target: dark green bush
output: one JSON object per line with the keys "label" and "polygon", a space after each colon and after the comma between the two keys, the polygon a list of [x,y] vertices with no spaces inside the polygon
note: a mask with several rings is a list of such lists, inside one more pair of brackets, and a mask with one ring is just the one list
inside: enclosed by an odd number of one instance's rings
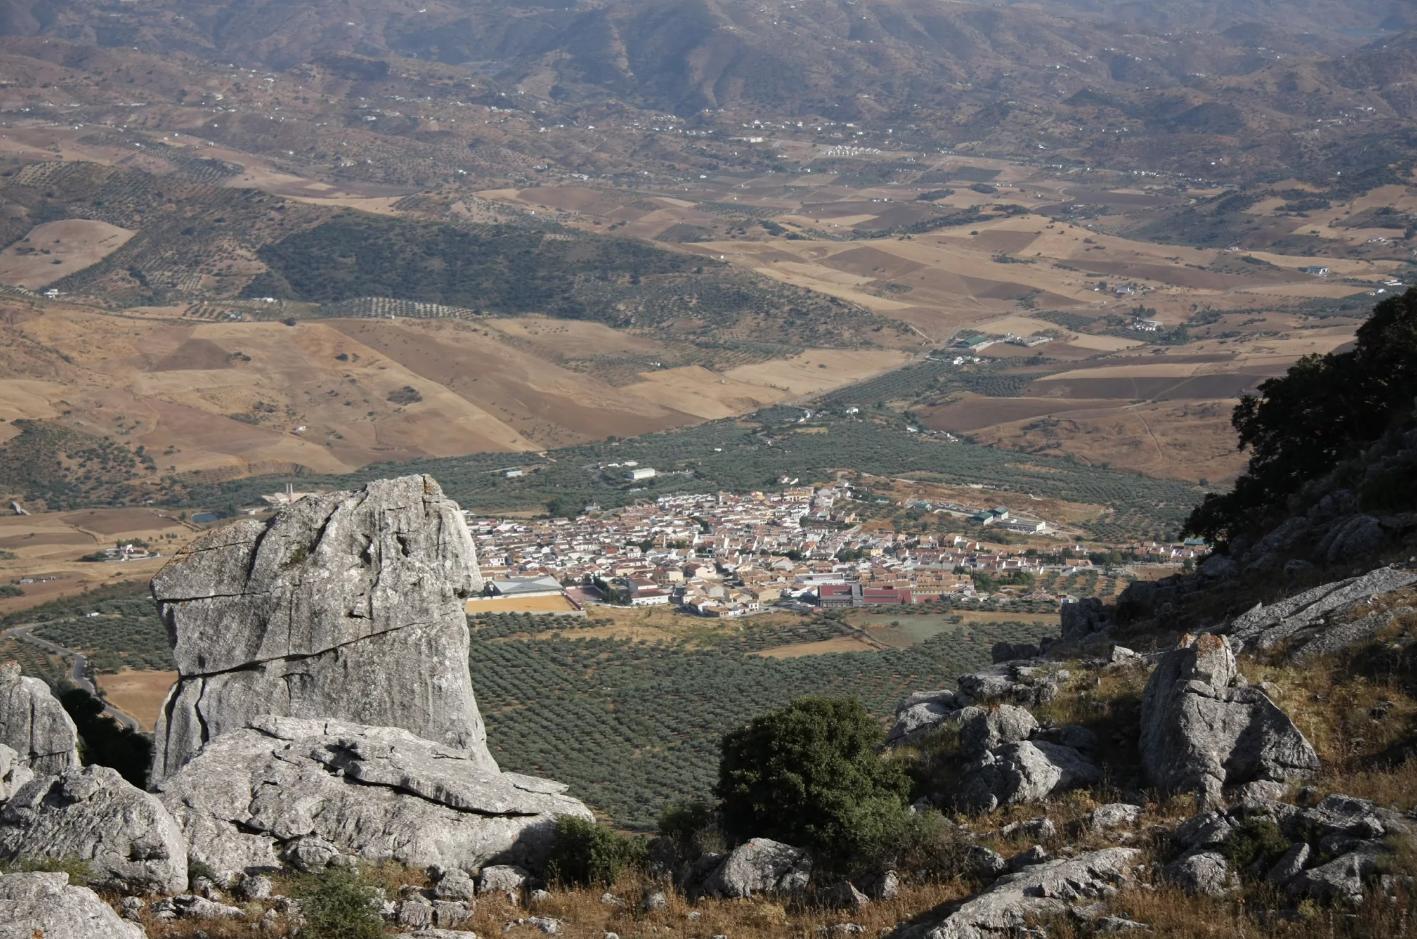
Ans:
{"label": "dark green bush", "polygon": [[384,925],[380,912],[380,898],[378,892],[366,883],[354,872],[340,868],[333,868],[302,878],[294,884],[294,893],[302,902],[301,910],[306,922],[300,934],[307,939],[381,939],[385,934]]}
{"label": "dark green bush", "polygon": [[1291,841],[1282,832],[1276,822],[1268,818],[1257,817],[1247,819],[1233,832],[1221,849],[1233,869],[1243,874],[1253,865],[1270,866],[1290,847]]}
{"label": "dark green bush", "polygon": [[[1287,498],[1308,482],[1331,472],[1341,460],[1355,455],[1403,420],[1411,418],[1417,387],[1417,288],[1377,304],[1370,318],[1357,331],[1357,343],[1351,350],[1303,357],[1282,376],[1262,382],[1257,394],[1244,396],[1231,417],[1242,447],[1251,453],[1247,469],[1229,493],[1208,495],[1186,522],[1186,531],[1219,543],[1258,530],[1287,509]],[[1374,495],[1381,500],[1393,497],[1390,486]]]}
{"label": "dark green bush", "polygon": [[685,858],[696,857],[707,851],[721,847],[722,838],[717,811],[712,804],[700,802],[673,803],[660,814],[657,827],[660,835],[672,841],[678,854]]}
{"label": "dark green bush", "polygon": [[901,831],[910,784],[901,762],[881,759],[877,752],[882,736],[881,729],[857,699],[801,698],[785,708],[757,718],[723,738],[718,788],[725,834],[738,841],[760,835],[811,849],[819,862],[831,867],[849,867],[880,850]]}
{"label": "dark green bush", "polygon": [[607,886],[614,882],[625,869],[641,865],[646,854],[643,839],[627,837],[589,820],[570,816],[563,816],[557,819],[555,843],[547,862],[547,879],[566,885],[594,885]]}

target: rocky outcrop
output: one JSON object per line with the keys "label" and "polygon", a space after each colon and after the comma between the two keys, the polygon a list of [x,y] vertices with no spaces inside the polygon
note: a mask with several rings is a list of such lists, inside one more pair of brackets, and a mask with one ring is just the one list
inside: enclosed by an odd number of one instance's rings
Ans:
{"label": "rocky outcrop", "polygon": [[18,662],[0,662],[0,743],[12,749],[18,755],[18,763],[38,774],[58,773],[80,764],[77,747],[79,737],[75,724],[44,682],[36,678],[22,676]]}
{"label": "rocky outcrop", "polygon": [[481,588],[473,544],[459,509],[428,476],[372,481],[363,490],[309,496],[264,522],[248,519],[204,535],[170,563],[153,579],[153,594],[172,641],[179,675],[157,724],[154,781],[174,773],[208,742],[264,714],[344,720],[376,726],[397,727],[465,753],[465,759],[486,771],[495,771],[468,673],[468,635],[461,599]]}
{"label": "rocky outcrop", "polygon": [[744,898],[762,894],[782,894],[799,893],[806,888],[811,875],[812,861],[809,855],[801,849],[765,838],[755,838],[735,848],[708,877],[704,884],[704,892],[713,896],[728,898]]}
{"label": "rocky outcrop", "polygon": [[1103,775],[1101,768],[1087,756],[1070,747],[1039,740],[1012,743],[986,752],[965,766],[961,784],[954,798],[955,807],[970,812],[991,811],[1003,805],[1042,801],[1055,793],[1100,782]]}
{"label": "rocky outcrop", "polygon": [[0,744],[0,805],[8,800],[21,788],[33,778],[33,771],[21,761],[18,753],[8,746]]}
{"label": "rocky outcrop", "polygon": [[921,692],[909,696],[897,706],[894,724],[888,735],[887,746],[895,747],[917,744],[937,728],[948,725],[958,726],[974,712],[970,709],[980,705],[1004,703],[1025,707],[1036,706],[1052,700],[1058,693],[1059,683],[1067,679],[1069,673],[1053,662],[1030,659],[997,663],[978,671],[958,677],[959,689]]}
{"label": "rocky outcrop", "polygon": [[187,846],[173,818],[157,798],[128,784],[118,773],[108,767],[92,766],[69,770],[58,776],[40,776],[23,787],[0,810],[0,859],[9,861],[46,859],[83,861],[92,872],[96,883],[131,892],[179,892],[187,889]]}
{"label": "rocky outcrop", "polygon": [[1373,609],[1378,600],[1417,584],[1417,572],[1384,566],[1359,576],[1323,585],[1269,605],[1261,604],[1235,618],[1221,629],[1237,648],[1271,649],[1283,645],[1299,659],[1352,646],[1370,639],[1399,617],[1413,611],[1401,601],[1381,604],[1381,609]]}
{"label": "rocky outcrop", "polygon": [[146,939],[141,927],[124,921],[90,889],[69,885],[67,873],[21,873],[0,876],[0,939]]}
{"label": "rocky outcrop", "polygon": [[1219,800],[1224,789],[1256,781],[1281,781],[1313,774],[1319,763],[1312,746],[1284,712],[1277,707],[1261,689],[1245,684],[1226,638],[1219,636],[1184,637],[1181,646],[1163,656],[1149,679],[1143,695],[1140,745],[1143,768],[1150,783],[1167,792],[1194,792],[1211,801]]}
{"label": "rocky outcrop", "polygon": [[1081,640],[1095,634],[1105,632],[1113,626],[1112,615],[1100,599],[1092,596],[1071,602],[1065,602],[1060,609],[1061,631],[1061,638],[1065,641]]}
{"label": "rocky outcrop", "polygon": [[[1005,704],[990,708],[970,707],[961,711],[960,756],[965,761],[958,773],[958,788],[940,796],[962,812],[989,812],[1003,805],[1041,801],[1056,792],[1096,783],[1103,777],[1100,767],[1074,743],[1090,748],[1092,738],[1080,728],[1064,728],[1059,731],[1044,731],[1030,712],[1021,707]],[[1074,729],[1077,733],[1060,732]]]}
{"label": "rocky outcrop", "polygon": [[1083,854],[1074,858],[1045,861],[999,879],[986,890],[943,914],[928,915],[924,921],[899,928],[890,935],[895,939],[998,939],[1003,936],[1028,935],[1028,927],[1039,918],[1065,914],[1084,901],[1092,901],[1109,896],[1132,877],[1141,852],[1128,848],[1112,848]]}
{"label": "rocky outcrop", "polygon": [[[1193,892],[1215,895],[1235,889],[1240,878],[1266,882],[1295,900],[1312,899],[1326,904],[1357,905],[1376,884],[1375,876],[1392,866],[1391,853],[1395,844],[1414,836],[1414,823],[1405,815],[1353,797],[1334,794],[1307,808],[1279,802],[1245,803],[1223,812],[1207,811],[1181,824],[1170,838],[1182,851],[1166,868],[1167,876]],[[1231,870],[1226,859],[1229,846],[1242,840],[1243,855],[1252,858],[1247,869]]]}
{"label": "rocky outcrop", "polygon": [[179,772],[158,784],[160,795],[188,839],[191,857],[224,875],[274,868],[286,861],[305,869],[320,867],[344,855],[371,861],[392,860],[409,866],[478,869],[493,862],[538,866],[549,848],[558,815],[593,818],[586,806],[565,794],[563,784],[489,768],[479,754],[427,741],[399,728],[372,727],[344,722],[264,716],[216,738]]}

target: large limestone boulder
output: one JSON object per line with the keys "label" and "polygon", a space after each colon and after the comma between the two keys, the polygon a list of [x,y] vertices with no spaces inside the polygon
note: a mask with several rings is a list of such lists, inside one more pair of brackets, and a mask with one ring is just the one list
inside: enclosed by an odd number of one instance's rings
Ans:
{"label": "large limestone boulder", "polygon": [[927,916],[923,921],[899,928],[890,935],[895,939],[996,939],[1033,934],[1029,927],[1039,919],[1066,914],[1075,906],[1109,896],[1132,877],[1140,855],[1138,850],[1126,848],[1112,848],[1082,854],[1074,858],[1045,861],[999,879],[986,890],[943,915]]}
{"label": "large limestone boulder", "polygon": [[375,862],[390,860],[409,866],[478,869],[493,862],[539,866],[553,839],[555,819],[563,814],[592,819],[589,809],[564,793],[563,784],[489,768],[479,754],[424,740],[402,729],[359,725],[345,722],[264,716],[214,739],[180,771],[158,784],[161,799],[175,817],[189,844],[191,859],[207,864],[223,876],[278,867],[284,860],[303,868],[318,867],[342,855]]}
{"label": "large limestone boulder", "polygon": [[100,884],[131,892],[177,893],[187,889],[187,846],[173,818],[157,798],[130,785],[114,770],[100,765],[68,770],[59,776],[40,776],[23,787],[0,810],[0,858],[7,861],[44,859],[84,861]]}
{"label": "large limestone boulder", "polygon": [[265,522],[248,519],[201,537],[159,572],[151,587],[172,642],[179,675],[157,724],[153,780],[159,780],[178,770],[206,743],[265,714],[345,720],[374,726],[397,727],[465,753],[465,761],[495,773],[468,673],[468,634],[461,599],[481,589],[473,543],[460,511],[430,477],[417,475],[371,482],[363,490],[306,497]]}
{"label": "large limestone boulder", "polygon": [[68,885],[67,873],[20,873],[0,876],[0,939],[145,939],[146,935],[141,927],[124,921],[90,889]]}
{"label": "large limestone boulder", "polygon": [[79,736],[75,724],[44,682],[36,678],[22,676],[19,664],[9,660],[0,664],[0,743],[12,749],[18,756],[18,763],[38,774],[53,774],[81,764],[77,748]]}
{"label": "large limestone boulder", "polygon": [[1192,792],[1218,802],[1224,789],[1258,781],[1282,781],[1312,774],[1318,767],[1317,753],[1288,716],[1259,688],[1245,684],[1227,639],[1218,635],[1183,638],[1181,646],[1163,656],[1150,678],[1143,695],[1140,745],[1143,768],[1151,783],[1166,792]]}

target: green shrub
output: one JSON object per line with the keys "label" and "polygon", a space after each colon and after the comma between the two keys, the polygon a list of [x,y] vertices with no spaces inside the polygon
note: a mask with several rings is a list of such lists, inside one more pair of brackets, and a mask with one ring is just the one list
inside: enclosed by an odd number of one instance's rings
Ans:
{"label": "green shrub", "polygon": [[626,868],[642,865],[646,849],[642,839],[627,837],[589,820],[570,816],[563,816],[557,819],[555,844],[548,859],[547,868],[548,880],[567,885],[592,885],[609,886]]}
{"label": "green shrub", "polygon": [[671,840],[682,857],[696,856],[720,846],[722,840],[717,813],[713,805],[700,801],[670,804],[660,814],[657,825],[659,834]]}
{"label": "green shrub", "polygon": [[1268,818],[1256,817],[1245,820],[1232,834],[1221,849],[1233,869],[1242,874],[1257,863],[1268,868],[1291,846],[1291,841],[1282,832],[1276,822]]}
{"label": "green shrub", "polygon": [[883,759],[876,753],[882,737],[881,729],[857,699],[801,698],[785,708],[757,718],[723,738],[718,790],[725,833],[737,841],[761,835],[807,848],[827,867],[849,867],[881,849],[883,844],[899,833],[910,785],[901,762]]}
{"label": "green shrub", "polygon": [[302,901],[301,910],[306,922],[301,935],[307,939],[381,939],[385,934],[378,891],[364,882],[357,873],[341,868],[332,868],[318,874],[310,875],[295,881],[293,893]]}
{"label": "green shrub", "polygon": [[69,882],[74,885],[85,886],[93,883],[96,875],[88,861],[74,857],[51,858],[39,857],[27,857],[12,862],[0,863],[0,874],[13,873],[66,873],[69,877]]}

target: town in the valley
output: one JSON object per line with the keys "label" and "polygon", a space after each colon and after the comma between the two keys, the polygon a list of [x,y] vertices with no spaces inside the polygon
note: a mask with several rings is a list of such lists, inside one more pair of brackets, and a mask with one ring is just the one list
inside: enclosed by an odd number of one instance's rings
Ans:
{"label": "town in the valley", "polygon": [[1068,576],[1095,570],[1124,580],[1162,576],[1192,565],[1209,550],[1199,541],[1099,546],[1078,540],[1045,519],[1016,513],[1007,506],[912,500],[907,507],[939,520],[931,532],[901,531],[869,511],[875,503],[844,478],[822,486],[793,485],[774,492],[675,494],[608,511],[593,505],[574,518],[502,518],[466,513],[486,583],[485,595],[468,602],[468,612],[578,613],[589,605],[668,606],[704,617],[741,617],[771,610],[896,606],[942,601],[977,602],[1010,598],[1063,603]]}

